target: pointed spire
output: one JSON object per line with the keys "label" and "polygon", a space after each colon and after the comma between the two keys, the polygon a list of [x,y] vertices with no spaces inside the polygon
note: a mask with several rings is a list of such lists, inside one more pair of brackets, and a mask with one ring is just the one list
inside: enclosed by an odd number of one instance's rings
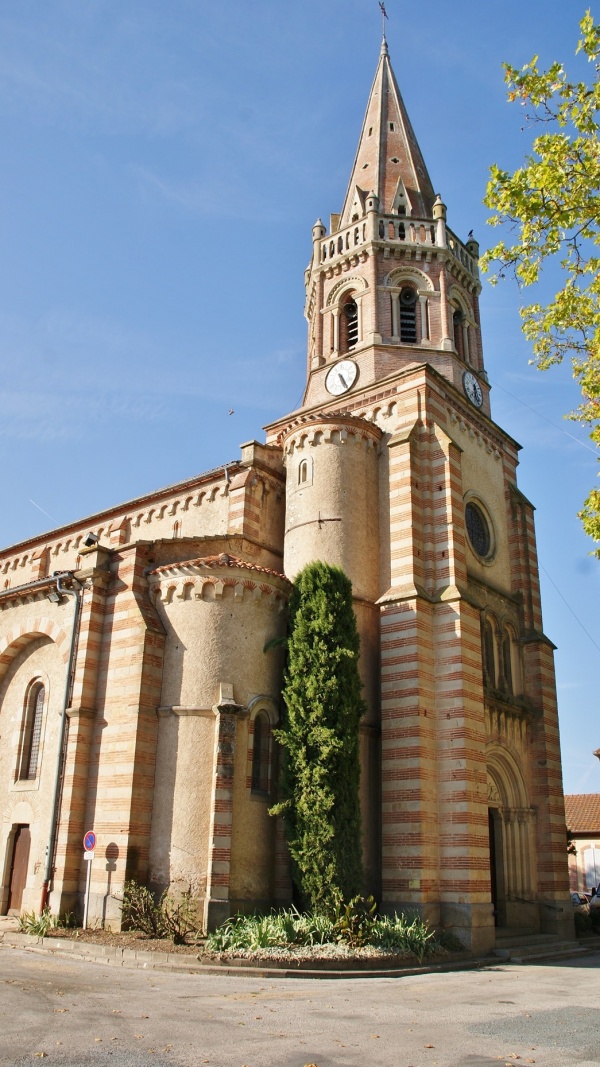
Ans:
{"label": "pointed spire", "polygon": [[364,201],[367,191],[374,190],[380,199],[380,211],[385,214],[397,214],[399,205],[405,206],[407,215],[419,218],[431,218],[435,194],[390,63],[387,42],[384,34],[382,42],[379,63],[369,98],[356,157],[341,217],[341,226],[349,225],[356,213],[357,205]]}

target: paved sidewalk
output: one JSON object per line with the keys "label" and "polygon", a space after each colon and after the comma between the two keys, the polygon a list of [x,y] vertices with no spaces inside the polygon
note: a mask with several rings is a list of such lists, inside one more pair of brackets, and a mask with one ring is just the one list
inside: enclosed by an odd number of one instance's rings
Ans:
{"label": "paved sidewalk", "polygon": [[525,1067],[597,1067],[600,1062],[600,1013],[597,988],[600,953],[552,964],[531,966],[502,965],[489,969],[391,979],[300,982],[287,979],[129,970],[4,946],[0,947],[0,1067],[26,1067],[44,1058],[49,1067],[327,1067]]}

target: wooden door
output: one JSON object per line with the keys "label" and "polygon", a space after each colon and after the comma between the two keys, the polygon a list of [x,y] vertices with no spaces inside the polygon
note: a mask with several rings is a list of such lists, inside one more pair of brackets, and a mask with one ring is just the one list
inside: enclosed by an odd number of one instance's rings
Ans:
{"label": "wooden door", "polygon": [[21,909],[23,892],[26,884],[30,846],[30,829],[28,825],[22,825],[17,828],[14,840],[13,854],[11,867],[8,909],[9,913],[20,913]]}

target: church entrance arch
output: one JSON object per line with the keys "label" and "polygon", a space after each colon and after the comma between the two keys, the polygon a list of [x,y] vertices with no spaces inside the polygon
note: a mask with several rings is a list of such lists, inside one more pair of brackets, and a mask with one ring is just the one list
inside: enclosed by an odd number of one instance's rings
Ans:
{"label": "church entrance arch", "polygon": [[488,746],[487,759],[488,789],[488,818],[491,892],[495,923],[497,927],[537,925],[538,910],[534,895],[535,877],[535,843],[532,811],[529,805],[523,776],[516,760],[508,750],[498,745]]}

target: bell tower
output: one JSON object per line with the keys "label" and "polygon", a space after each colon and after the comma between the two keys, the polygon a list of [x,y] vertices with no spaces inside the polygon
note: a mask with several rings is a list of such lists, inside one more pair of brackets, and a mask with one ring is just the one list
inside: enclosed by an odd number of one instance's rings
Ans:
{"label": "bell tower", "polygon": [[478,244],[471,234],[462,242],[447,225],[446,208],[431,182],[395,78],[384,39],[342,211],[313,227],[313,255],[305,276],[308,335],[307,383],[302,406],[267,427],[268,445],[281,449],[286,475],[284,570],[290,580],[312,559],[341,567],[351,580],[361,646],[360,667],[367,710],[361,724],[361,808],[365,887],[386,911],[416,910],[434,925],[449,926],[476,954],[489,951],[503,927],[573,936],[564,845],[565,828],[552,645],[543,632],[533,507],[517,488],[518,444],[492,420],[480,334]]}
{"label": "bell tower", "polygon": [[489,414],[488,386],[483,364],[479,316],[478,244],[471,235],[464,243],[446,225],[446,207],[434,190],[393,72],[384,38],[342,211],[330,217],[329,233],[320,219],[313,228],[313,255],[306,273],[306,314],[309,325],[307,383],[303,406],[310,408],[341,396],[371,386],[408,367],[428,362],[460,389],[470,389],[479,406]]}

